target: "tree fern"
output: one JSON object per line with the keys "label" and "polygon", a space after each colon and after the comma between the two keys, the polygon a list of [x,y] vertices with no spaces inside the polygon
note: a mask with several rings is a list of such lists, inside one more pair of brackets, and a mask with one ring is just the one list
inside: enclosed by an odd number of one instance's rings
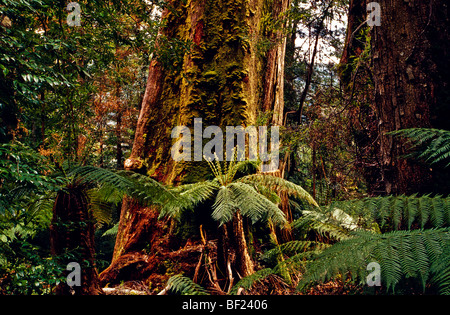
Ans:
{"label": "tree fern", "polygon": [[182,185],[169,190],[176,195],[176,198],[164,204],[161,211],[161,216],[179,217],[180,213],[185,210],[194,208],[196,205],[209,199],[214,201],[211,214],[213,219],[222,224],[230,221],[236,211],[240,211],[242,215],[249,218],[254,222],[270,219],[273,223],[283,226],[286,222],[283,212],[279,208],[277,203],[281,200],[276,196],[276,192],[284,191],[289,194],[305,200],[316,206],[318,205],[311,196],[301,187],[283,179],[268,175],[250,175],[235,179],[236,173],[249,165],[246,161],[240,162],[232,161],[221,164],[218,160],[209,162],[211,169],[215,177],[214,180],[206,181],[193,184]]}
{"label": "tree fern", "polygon": [[382,231],[422,228],[437,228],[450,226],[450,197],[436,196],[423,196],[419,197],[415,195],[409,196],[400,196],[374,197],[357,200],[334,202],[326,210],[329,214],[337,208],[352,216],[363,226],[370,228],[375,222]]}
{"label": "tree fern", "polygon": [[369,262],[375,261],[381,265],[381,280],[386,289],[394,291],[397,285],[401,280],[413,278],[422,284],[423,290],[430,279],[431,266],[443,256],[445,246],[449,245],[450,239],[449,228],[436,229],[405,231],[394,231],[382,234],[365,231],[353,232],[354,237],[337,243],[326,249],[313,260],[306,265],[306,271],[297,288],[302,289],[315,282],[324,282],[339,276],[347,276],[363,284],[366,282],[367,271],[365,269]]}
{"label": "tree fern", "polygon": [[253,185],[258,188],[258,187],[262,187],[267,188],[277,193],[285,192],[289,195],[306,201],[310,204],[318,207],[318,204],[310,194],[300,186],[293,183],[282,178],[266,174],[252,174],[254,175],[249,175],[237,180],[241,182]]}
{"label": "tree fern", "polygon": [[437,129],[415,128],[411,128],[409,129],[404,129],[392,132],[390,134],[403,137],[408,138],[414,152],[409,155],[422,159],[431,164],[442,162],[445,163],[447,168],[450,164],[450,131]]}

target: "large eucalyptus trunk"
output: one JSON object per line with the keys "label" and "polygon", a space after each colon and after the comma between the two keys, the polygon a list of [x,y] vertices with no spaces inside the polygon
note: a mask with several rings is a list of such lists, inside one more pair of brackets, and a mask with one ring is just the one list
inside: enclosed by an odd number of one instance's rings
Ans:
{"label": "large eucalyptus trunk", "polygon": [[[391,131],[415,127],[431,127],[448,128],[448,85],[449,23],[448,6],[445,1],[412,1],[397,0],[393,1],[378,1],[381,11],[381,25],[372,26],[370,32],[371,54],[371,66],[374,89],[374,100],[372,107],[376,115],[378,128],[376,141],[377,151],[378,182],[382,191],[388,194],[407,194],[429,191],[432,177],[430,168],[410,159],[402,157],[409,151],[405,141],[386,134]],[[355,35],[361,26],[360,21],[365,21],[367,1],[351,1],[347,45],[344,51],[343,61],[347,63],[351,56],[355,57],[361,50],[356,43]]]}
{"label": "large eucalyptus trunk", "polygon": [[[281,31],[268,30],[263,18],[270,14],[276,19],[287,9],[289,0],[192,0],[187,2],[172,1],[170,7],[163,12],[162,17],[166,22],[159,39],[159,53],[151,62],[147,85],[137,126],[132,154],[125,162],[126,169],[146,174],[163,183],[173,185],[204,180],[209,170],[206,162],[201,162],[202,156],[192,156],[192,162],[176,162],[171,156],[171,149],[176,139],[171,138],[172,129],[177,126],[186,126],[193,130],[194,118],[202,118],[203,128],[213,125],[220,126],[225,133],[225,126],[254,126],[260,112],[271,112],[270,124],[281,125],[283,115],[283,84],[285,41]],[[102,277],[111,280],[112,271],[117,274],[125,256],[129,260],[131,252],[136,260],[139,255],[139,244],[147,242],[157,234],[163,235],[163,227],[154,227],[155,220],[146,220],[156,209],[139,207],[128,199],[123,204],[112,264]],[[253,273],[253,266],[246,245],[241,216],[236,216],[228,228],[233,236],[234,252],[240,256],[233,267],[241,276]],[[172,53],[178,50],[166,43],[175,41],[179,43],[192,42],[191,51],[167,61],[167,50]],[[270,43],[269,49],[261,49]]]}

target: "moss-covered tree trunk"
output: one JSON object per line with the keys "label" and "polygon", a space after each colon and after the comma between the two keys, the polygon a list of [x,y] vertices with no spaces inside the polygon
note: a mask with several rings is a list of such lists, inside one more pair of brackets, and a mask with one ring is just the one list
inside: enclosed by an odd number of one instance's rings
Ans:
{"label": "moss-covered tree trunk", "polygon": [[[421,165],[414,160],[402,158],[408,151],[407,145],[400,139],[395,138],[387,133],[395,130],[416,127],[428,127],[448,128],[448,88],[449,84],[448,73],[448,62],[449,46],[449,13],[446,1],[378,1],[381,9],[381,25],[370,27],[370,50],[371,76],[366,77],[368,82],[373,79],[374,91],[373,110],[376,115],[377,125],[377,135],[371,145],[377,147],[377,162],[373,165],[378,169],[377,178],[371,178],[379,183],[379,190],[389,194],[406,194],[431,191],[432,177],[429,167]],[[360,55],[364,48],[356,38],[367,25],[360,24],[367,17],[366,4],[371,1],[351,1],[347,41],[342,62],[349,63]],[[352,84],[352,77],[347,77],[347,84]]]}
{"label": "moss-covered tree trunk", "polygon": [[[146,174],[163,183],[173,185],[204,180],[208,172],[207,163],[198,161],[202,156],[192,156],[192,162],[176,162],[171,156],[171,149],[176,139],[171,138],[172,129],[177,126],[187,126],[193,131],[194,118],[202,118],[203,128],[214,125],[221,127],[225,134],[225,126],[254,126],[260,112],[271,113],[270,124],[281,125],[283,115],[283,84],[285,41],[280,30],[269,29],[267,21],[279,19],[288,6],[289,0],[190,0],[186,1],[172,1],[161,17],[167,22],[159,35],[159,56],[151,61],[147,85],[138,122],[132,154],[125,162],[125,168]],[[124,200],[112,265],[101,277],[110,279],[114,266],[122,265],[123,258],[133,253],[138,260],[140,244],[150,241],[157,234],[162,235],[162,228],[154,226],[155,222],[147,219],[155,209],[139,207],[130,200]],[[235,268],[241,276],[253,273],[253,267],[246,245],[242,227],[242,218],[238,216],[227,227],[234,236],[235,252],[240,258],[235,259]],[[191,42],[191,51],[177,56],[178,44]]]}

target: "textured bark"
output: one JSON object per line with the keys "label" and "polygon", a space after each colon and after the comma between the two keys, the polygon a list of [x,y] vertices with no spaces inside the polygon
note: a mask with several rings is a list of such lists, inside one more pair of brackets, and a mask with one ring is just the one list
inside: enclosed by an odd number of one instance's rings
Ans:
{"label": "textured bark", "polygon": [[[271,35],[271,39],[275,44],[267,53],[267,57],[264,85],[263,108],[264,111],[273,111],[272,123],[276,125],[283,125],[284,95],[284,84],[285,62],[287,38],[284,33],[286,25],[284,27]],[[286,0],[279,0],[273,8],[272,16],[276,21],[288,8],[290,1]]]}
{"label": "textured bark", "polygon": [[[365,132],[372,133],[366,137],[366,145],[374,146],[376,161],[368,167],[378,169],[370,172],[369,185],[386,194],[407,194],[431,191],[432,176],[430,168],[410,159],[402,158],[409,151],[402,139],[394,138],[386,133],[396,130],[415,127],[431,127],[446,128],[443,122],[448,120],[448,106],[441,106],[448,102],[448,66],[442,62],[442,57],[449,53],[448,7],[444,1],[396,1],[378,1],[381,8],[381,26],[375,26],[370,29],[371,43],[371,73],[366,73],[366,82],[374,81],[374,97],[371,109],[375,115],[369,113],[365,116],[376,121],[376,130],[368,126]],[[358,56],[364,48],[354,37],[362,27],[368,27],[362,23],[367,17],[365,1],[351,1],[346,46],[341,60],[341,64],[350,64],[352,59]],[[343,78],[353,96],[356,76],[344,71]],[[359,69],[353,69],[353,73]]]}
{"label": "textured bark", "polygon": [[422,166],[413,161],[401,158],[407,152],[407,148],[401,140],[394,139],[385,132],[412,127],[432,127],[431,114],[437,104],[436,89],[445,82],[436,81],[436,74],[440,71],[432,54],[432,47],[438,43],[434,42],[433,25],[438,25],[449,22],[437,20],[437,11],[445,7],[445,1],[399,1],[384,1],[380,3],[382,10],[382,23],[380,27],[374,27],[371,33],[373,45],[372,61],[375,90],[375,102],[379,120],[380,150],[380,161],[382,169],[382,179],[387,194],[407,194],[426,191],[431,179],[429,167]]}
{"label": "textured bark", "polygon": [[347,22],[347,32],[343,51],[340,62],[342,64],[347,64],[352,56],[354,56],[364,49],[364,43],[357,41],[355,37],[356,33],[363,25],[366,20],[366,0],[350,0],[349,7],[349,12]]}
{"label": "textured bark", "polygon": [[[171,131],[176,126],[185,126],[193,128],[193,118],[202,118],[203,126],[217,125],[225,130],[225,126],[247,126],[254,125],[259,112],[273,111],[271,122],[275,124],[281,124],[283,115],[283,65],[285,50],[285,39],[277,41],[267,54],[262,54],[257,44],[267,36],[273,38],[278,36],[266,30],[261,21],[263,16],[270,12],[277,18],[288,6],[289,0],[225,0],[221,1],[205,0],[192,0],[184,4],[180,1],[173,1],[171,8],[164,11],[163,16],[167,24],[161,31],[161,38],[175,39],[192,42],[192,50],[182,58],[182,62],[176,61],[170,66],[157,58],[151,62],[146,90],[138,122],[132,154],[125,162],[125,168],[146,174],[161,182],[174,185],[204,180],[209,168],[204,162],[175,162],[171,157],[171,147],[175,140],[171,138]],[[142,215],[143,209],[138,206],[130,206],[130,200],[125,200],[123,204],[118,234],[115,247],[113,263],[142,240],[148,242],[148,231],[152,230],[153,221],[147,222]],[[238,249],[237,253],[243,260],[238,265],[247,267],[237,267],[244,275],[253,272],[248,252]],[[235,230],[232,234],[241,235],[242,224],[234,224]],[[236,246],[246,246],[241,237]],[[160,48],[164,49],[164,42],[159,42]]]}

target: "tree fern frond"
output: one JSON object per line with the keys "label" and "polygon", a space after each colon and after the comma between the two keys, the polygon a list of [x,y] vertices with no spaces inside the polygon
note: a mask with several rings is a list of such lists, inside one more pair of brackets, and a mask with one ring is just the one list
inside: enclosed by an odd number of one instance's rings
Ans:
{"label": "tree fern frond", "polygon": [[377,223],[383,231],[411,229],[432,227],[437,228],[450,226],[450,197],[436,196],[403,196],[370,197],[358,200],[343,201],[335,202],[329,206],[328,212],[333,211],[333,209],[340,209],[369,226],[373,223]]}
{"label": "tree fern frond", "polygon": [[106,231],[102,234],[102,237],[113,237],[115,238],[118,232],[119,222],[112,227]]}
{"label": "tree fern frond", "polygon": [[261,260],[266,261],[275,261],[280,252],[281,253],[287,256],[294,256],[299,253],[303,253],[307,251],[313,251],[315,252],[323,250],[331,245],[320,242],[311,241],[307,241],[293,240],[295,241],[290,241],[277,246],[265,252],[261,256]]}
{"label": "tree fern frond", "polygon": [[397,136],[405,137],[409,139],[409,144],[412,144],[412,148],[416,151],[409,156],[411,156],[423,159],[427,162],[433,164],[441,162],[447,163],[446,167],[450,166],[450,131],[446,130],[426,128],[412,128],[408,129],[404,129],[388,133]]}
{"label": "tree fern frond", "polygon": [[148,176],[137,173],[126,171],[119,171],[118,174],[128,179],[132,182],[130,187],[125,190],[127,194],[140,202],[145,205],[149,205],[154,204],[162,205],[168,202],[172,201],[177,197],[169,189],[162,184]]}
{"label": "tree fern frond", "polygon": [[127,190],[132,186],[132,182],[127,178],[123,176],[119,175],[119,173],[106,169],[96,167],[92,166],[83,166],[79,167],[75,167],[68,170],[68,175],[73,176],[80,179],[80,183],[96,183],[102,185],[110,185],[114,187],[119,190]]}
{"label": "tree fern frond", "polygon": [[91,166],[83,166],[73,168],[68,171],[68,175],[73,176],[78,179],[80,183],[87,184],[96,184],[102,187],[109,187],[115,190],[126,194],[144,204],[162,204],[175,197],[165,186],[148,176],[128,171],[114,171]]}
{"label": "tree fern frond", "polygon": [[227,186],[221,186],[217,194],[213,207],[212,218],[220,223],[220,225],[227,222],[231,220],[234,214],[238,208],[234,200],[233,193]]}
{"label": "tree fern frond", "polygon": [[89,201],[89,206],[95,219],[97,223],[102,224],[107,224],[111,223],[112,219],[112,208],[113,204],[108,202],[107,199],[103,198],[104,196],[100,195],[96,190],[88,190],[87,194]]}
{"label": "tree fern frond", "polygon": [[293,183],[282,178],[266,174],[253,174],[241,178],[237,180],[237,181],[249,184],[258,185],[262,185],[269,188],[278,193],[284,192],[291,196],[299,198],[306,201],[310,204],[318,207],[318,204],[310,194],[300,186]]}
{"label": "tree fern frond", "polygon": [[362,283],[366,282],[365,276],[367,264],[372,261],[378,262],[381,267],[381,282],[389,290],[394,291],[397,284],[402,280],[408,278],[414,278],[423,284],[423,289],[429,280],[430,266],[441,257],[445,246],[449,244],[450,239],[449,228],[436,229],[403,231],[394,231],[382,234],[364,231],[354,232],[352,238],[339,242],[328,248],[307,264],[305,273],[297,288],[301,289],[317,281],[326,281],[340,275],[350,275],[354,281],[358,280]]}
{"label": "tree fern frond", "polygon": [[339,217],[332,217],[333,212],[309,211],[302,211],[302,217],[293,221],[290,225],[294,228],[305,233],[309,231],[314,231],[318,234],[329,239],[336,241],[343,240],[349,238],[349,233],[350,229],[346,228],[350,225],[346,222],[339,221]]}
{"label": "tree fern frond", "polygon": [[178,295],[208,295],[207,291],[202,287],[191,280],[191,279],[180,274],[173,276],[168,280],[168,290],[172,293]]}
{"label": "tree fern frond", "polygon": [[270,219],[270,220],[277,225],[283,226],[287,222],[284,213],[279,209],[277,205],[272,202],[263,195],[259,194],[253,187],[245,183],[239,182],[235,182],[228,185],[233,192],[234,202],[241,211],[242,215],[250,218],[254,223],[264,218]]}
{"label": "tree fern frond", "polygon": [[178,219],[182,211],[193,208],[200,203],[209,199],[213,197],[215,192],[219,187],[218,183],[215,179],[214,181],[208,181],[191,184],[187,184],[170,189],[171,194],[173,194],[175,198],[171,198],[166,201],[161,208],[160,217],[167,216]]}
{"label": "tree fern frond", "polygon": [[237,294],[239,288],[243,288],[244,290],[248,290],[252,288],[253,285],[257,282],[259,282],[264,279],[273,274],[274,274],[274,271],[270,268],[265,268],[255,272],[252,274],[242,278],[231,288],[230,292],[231,296]]}
{"label": "tree fern frond", "polygon": [[436,286],[439,293],[445,295],[450,295],[450,244],[446,244],[448,245],[443,249],[443,253],[433,262],[430,269],[431,277],[431,282]]}
{"label": "tree fern frond", "polygon": [[213,207],[212,217],[221,224],[225,223],[231,220],[235,212],[239,210],[243,216],[250,218],[255,223],[265,217],[271,219],[276,224],[284,224],[286,221],[284,215],[277,205],[273,203],[264,196],[258,193],[249,185],[239,182],[235,182],[225,186],[221,186],[215,200]]}

